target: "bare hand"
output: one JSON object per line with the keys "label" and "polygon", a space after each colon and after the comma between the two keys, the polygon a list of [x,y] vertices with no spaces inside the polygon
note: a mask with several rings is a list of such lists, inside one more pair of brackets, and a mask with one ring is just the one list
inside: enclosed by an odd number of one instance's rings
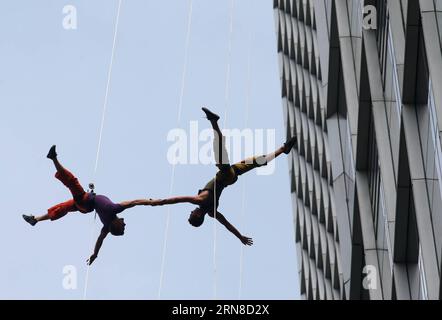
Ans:
{"label": "bare hand", "polygon": [[249,246],[253,245],[253,242],[252,238],[247,238],[249,237],[242,236],[241,241],[244,245],[248,245]]}
{"label": "bare hand", "polygon": [[97,256],[98,255],[93,254],[87,261],[87,265],[90,265],[88,266],[92,265],[92,263],[96,260]]}

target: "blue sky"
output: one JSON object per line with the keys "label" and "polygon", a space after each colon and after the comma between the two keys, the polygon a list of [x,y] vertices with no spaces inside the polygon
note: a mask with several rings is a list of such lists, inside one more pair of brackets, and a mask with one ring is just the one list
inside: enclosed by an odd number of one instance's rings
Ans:
{"label": "blue sky", "polygon": [[[69,199],[69,193],[54,177],[53,165],[44,157],[52,144],[57,144],[61,162],[77,175],[85,187],[93,179],[99,129],[112,46],[114,23],[118,1],[101,0],[43,1],[0,1],[0,145],[2,152],[0,168],[3,228],[0,237],[2,260],[0,267],[0,299],[82,299],[86,270],[86,260],[92,252],[90,237],[92,228],[99,231],[99,221],[94,228],[93,215],[71,214],[59,221],[43,223],[33,228],[21,221],[21,213],[44,214],[49,206]],[[172,166],[167,160],[168,132],[177,127],[177,117],[184,57],[188,1],[180,0],[161,1],[123,0],[100,159],[95,180],[97,193],[106,195],[116,202],[145,197],[161,198],[169,195]],[[297,299],[299,293],[287,158],[278,158],[274,174],[266,176],[249,173],[223,193],[220,211],[244,234],[254,238],[255,246],[244,249],[244,262],[242,299]],[[276,130],[277,144],[284,142],[284,133],[272,5],[271,1],[235,0],[232,38],[230,92],[227,127],[243,129],[245,124],[247,93],[247,71],[249,44],[251,54],[250,113],[248,125],[250,129]],[[143,207],[124,212],[127,225],[125,237],[109,237],[90,271],[88,299],[157,299],[166,220],[167,207]],[[210,126],[203,118],[200,107],[205,104],[224,115],[226,73],[228,62],[230,0],[194,0],[187,75],[183,101],[181,128],[188,131],[191,121],[198,121],[200,131]],[[163,299],[214,299],[213,226],[211,218],[199,229],[192,228],[187,221],[192,205],[172,206],[162,294]],[[221,226],[217,227],[217,299],[238,299],[241,243]],[[194,195],[217,171],[213,165],[189,164],[176,166],[174,195]],[[64,5],[76,6],[78,18],[78,30],[65,30],[62,25]],[[78,273],[78,290],[63,289],[63,268],[67,265],[75,266]],[[246,186],[245,201],[245,217],[241,219],[243,182]],[[251,27],[254,40],[248,42]]]}

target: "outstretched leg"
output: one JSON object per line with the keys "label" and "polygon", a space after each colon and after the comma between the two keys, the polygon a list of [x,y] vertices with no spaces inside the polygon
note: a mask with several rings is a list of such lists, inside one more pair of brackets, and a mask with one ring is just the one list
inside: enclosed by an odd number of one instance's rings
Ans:
{"label": "outstretched leg", "polygon": [[271,153],[266,156],[265,157],[265,162],[266,164],[270,162],[279,156],[284,153],[287,154],[289,154],[292,149],[297,146],[297,139],[296,135],[285,142],[282,146],[272,153]]}
{"label": "outstretched leg", "polygon": [[[34,215],[23,215],[23,219],[27,222],[33,226],[41,221],[52,220],[56,220],[64,216],[70,212],[76,212],[80,210],[77,205],[81,205],[84,197],[86,193],[76,177],[70,172],[61,165],[57,158],[56,145],[52,146],[47,155],[47,158],[52,160],[57,171],[55,177],[63,183],[70,190],[72,195],[74,199],[59,204],[49,209],[47,214],[37,217],[32,216]],[[84,209],[81,209],[83,213],[90,210]]]}
{"label": "outstretched leg", "polygon": [[68,170],[63,167],[59,161],[57,157],[58,155],[56,151],[56,147],[55,145],[51,147],[47,156],[48,159],[52,160],[57,172],[58,174],[58,172],[62,173],[62,174],[67,172]]}
{"label": "outstretched leg", "polygon": [[70,191],[75,201],[79,201],[83,200],[83,197],[86,193],[76,177],[72,173],[62,166],[57,157],[56,146],[53,146],[48,153],[47,157],[52,160],[57,171],[55,177],[65,185]]}
{"label": "outstretched leg", "polygon": [[40,216],[35,217],[31,215],[23,215],[23,219],[27,222],[33,226],[34,226],[39,222],[49,220],[53,220],[51,221],[57,220],[61,218],[70,212],[75,212],[79,211],[75,204],[74,200],[70,200],[52,207],[48,210],[47,214]]}
{"label": "outstretched leg", "polygon": [[253,169],[266,165],[284,153],[287,155],[296,144],[296,137],[292,137],[294,138],[289,139],[285,144],[273,152],[269,154],[261,156],[255,157],[250,158],[243,161],[232,166],[238,176],[243,174]]}
{"label": "outstretched leg", "polygon": [[214,131],[214,138],[213,142],[214,144],[213,148],[217,167],[221,170],[225,169],[230,167],[230,163],[227,151],[225,144],[225,139],[219,126],[218,121],[221,118],[203,106],[202,110],[206,113],[207,118],[211,123],[212,127]]}

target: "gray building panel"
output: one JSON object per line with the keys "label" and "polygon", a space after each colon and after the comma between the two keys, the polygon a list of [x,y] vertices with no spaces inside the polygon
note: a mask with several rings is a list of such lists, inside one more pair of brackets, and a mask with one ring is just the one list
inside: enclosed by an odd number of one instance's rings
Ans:
{"label": "gray building panel", "polygon": [[[288,137],[296,135],[299,143],[289,159],[296,245],[302,297],[306,299],[401,299],[441,299],[442,227],[442,91],[439,87],[442,80],[442,0],[399,1],[373,0],[274,0],[275,23],[285,126]],[[375,5],[377,10],[376,29],[363,29],[363,5]]]}

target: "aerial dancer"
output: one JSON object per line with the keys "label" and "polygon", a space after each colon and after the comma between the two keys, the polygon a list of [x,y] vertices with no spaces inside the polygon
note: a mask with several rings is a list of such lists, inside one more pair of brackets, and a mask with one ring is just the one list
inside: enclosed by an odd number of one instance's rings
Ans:
{"label": "aerial dancer", "polygon": [[288,155],[297,142],[296,136],[290,139],[273,153],[247,159],[235,164],[231,165],[229,161],[228,154],[225,145],[225,139],[218,124],[220,117],[206,108],[202,108],[211,124],[214,131],[214,150],[216,165],[219,170],[216,175],[203,189],[199,190],[198,195],[190,196],[175,197],[167,199],[151,200],[151,206],[158,206],[182,203],[189,203],[199,206],[191,212],[188,222],[194,227],[198,227],[202,225],[206,214],[220,222],[223,225],[231,232],[245,245],[251,246],[253,243],[253,239],[243,235],[227,220],[223,214],[218,211],[220,197],[224,189],[229,186],[234,184],[238,179],[238,177],[256,168],[267,165],[268,163],[284,153]]}
{"label": "aerial dancer", "polygon": [[107,197],[103,195],[96,195],[93,191],[89,192],[85,191],[77,179],[72,173],[62,166],[57,157],[56,147],[55,145],[50,148],[47,158],[52,160],[57,171],[55,177],[65,185],[70,191],[72,195],[72,199],[49,208],[46,214],[36,217],[32,215],[23,215],[24,220],[32,226],[35,226],[37,223],[48,220],[54,221],[59,219],[71,212],[80,212],[85,214],[96,211],[103,225],[95,246],[94,252],[87,261],[89,265],[93,263],[97,257],[104,240],[109,233],[115,236],[120,236],[124,235],[126,225],[123,218],[119,218],[117,215],[127,209],[137,206],[145,206],[151,204],[151,200],[144,199],[140,200],[126,201],[118,204],[114,203]]}

